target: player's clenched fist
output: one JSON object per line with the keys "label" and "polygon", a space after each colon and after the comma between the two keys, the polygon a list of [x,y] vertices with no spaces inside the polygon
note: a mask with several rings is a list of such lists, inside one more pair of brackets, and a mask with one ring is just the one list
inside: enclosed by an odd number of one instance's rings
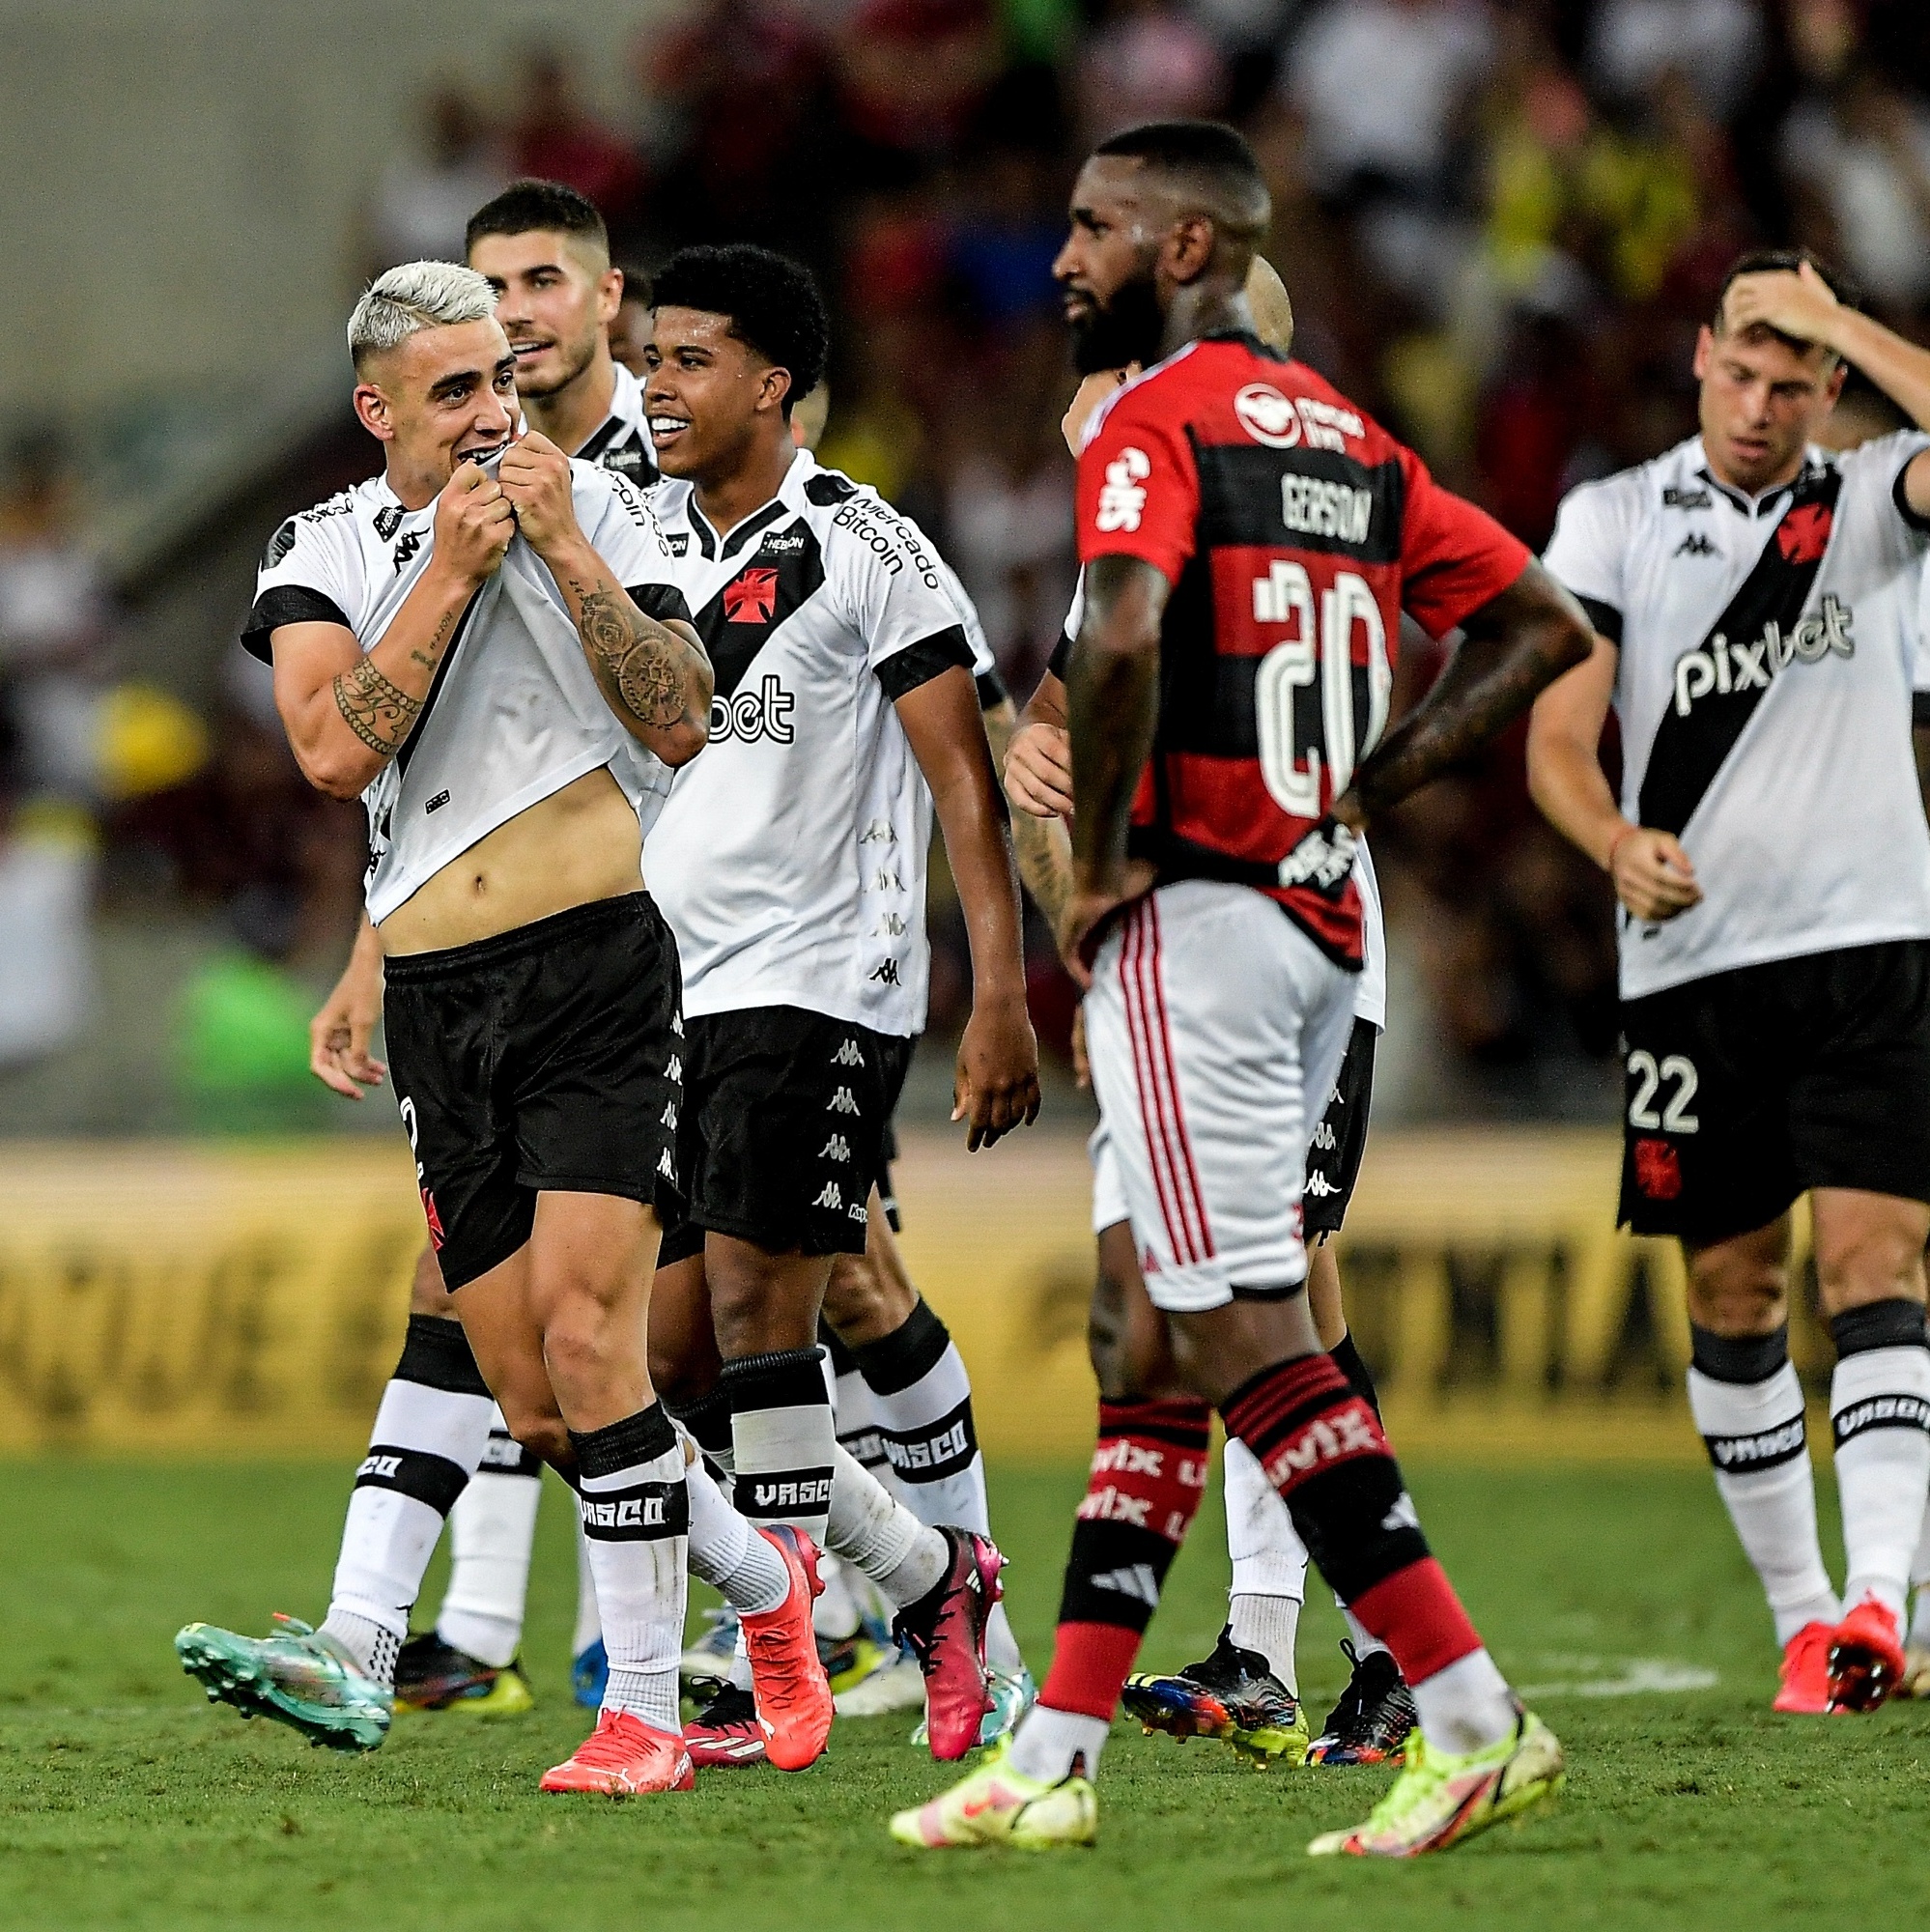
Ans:
{"label": "player's clenched fist", "polygon": [[477,585],[496,572],[517,528],[516,514],[499,484],[472,461],[460,464],[439,497],[434,527],[436,559],[443,566]]}
{"label": "player's clenched fist", "polygon": [[1651,923],[1666,921],[1697,903],[1703,895],[1691,863],[1679,841],[1666,832],[1644,828],[1632,828],[1617,836],[1610,852],[1608,868],[1619,899],[1633,918]]}
{"label": "player's clenched fist", "polygon": [[1069,736],[1063,727],[1036,722],[1016,730],[1008,748],[1004,775],[1007,793],[1013,807],[1038,818],[1071,817],[1073,803]]}
{"label": "player's clenched fist", "polygon": [[515,510],[520,529],[540,555],[577,533],[569,458],[553,443],[532,431],[511,445],[501,460],[499,474],[503,492]]}

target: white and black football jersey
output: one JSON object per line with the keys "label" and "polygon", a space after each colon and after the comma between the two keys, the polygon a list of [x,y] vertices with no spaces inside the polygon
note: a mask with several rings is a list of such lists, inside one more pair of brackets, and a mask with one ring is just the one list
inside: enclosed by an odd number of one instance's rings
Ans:
{"label": "white and black football jersey", "polygon": [[[1388,971],[1385,921],[1377,881],[1366,838],[1357,838],[1354,879],[1362,902],[1363,964],[1355,985],[1354,1016],[1385,1031]],[[1071,648],[1084,615],[1084,573],[1080,573],[1063,630],[1047,668],[1063,682]]]}
{"label": "white and black football jersey", "polygon": [[[590,771],[607,765],[636,808],[646,833],[669,787],[669,771],[617,722],[590,672],[575,624],[546,565],[520,535],[512,539],[499,569],[476,591],[441,662],[415,728],[364,795],[372,854],[366,883],[367,911],[379,923],[446,865],[501,824]],[[435,504],[407,511],[380,476],[284,522],[263,555],[255,601],[241,641],[253,655],[270,661],[271,633],[279,626],[317,621],[343,624],[368,652],[379,643],[433,556]],[[689,617],[664,533],[644,498],[619,476],[578,459],[571,465],[577,517],[591,545],[644,612],[660,619]]]}
{"label": "white and black football jersey", "polygon": [[1903,431],[1838,455],[1812,446],[1795,482],[1752,499],[1716,481],[1696,438],[1645,465],[1574,490],[1564,501],[1545,561],[1620,651],[1613,700],[1623,744],[1622,810],[1629,820],[1677,835],[1694,866],[1704,897],[1689,911],[1656,925],[1622,918],[1619,975],[1625,999],[1746,965],[1894,940],[1930,938],[1930,842],[1913,757],[1910,726],[1921,584],[1930,527],[1908,509],[1902,472],[1930,436]]}
{"label": "white and black football jersey", "polygon": [[923,1027],[930,969],[924,905],[932,801],[894,709],[895,700],[955,664],[977,676],[990,669],[969,604],[919,528],[876,496],[799,451],[776,498],[722,535],[701,516],[689,482],[666,478],[652,497],[716,676],[709,747],[679,773],[648,840],[645,871],[678,940],[687,1014],[788,1005],[906,1037]]}
{"label": "white and black football jersey", "polygon": [[648,493],[660,479],[644,414],[642,388],[639,379],[621,363],[613,364],[615,384],[609,415],[576,454],[578,458],[619,475],[639,490]]}

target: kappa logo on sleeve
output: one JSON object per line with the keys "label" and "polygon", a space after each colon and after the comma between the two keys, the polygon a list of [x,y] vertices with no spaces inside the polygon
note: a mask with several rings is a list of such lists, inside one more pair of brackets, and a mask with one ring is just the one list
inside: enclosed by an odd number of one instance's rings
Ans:
{"label": "kappa logo on sleeve", "polygon": [[1148,493],[1141,484],[1150,473],[1150,462],[1144,450],[1127,444],[1106,467],[1095,513],[1095,526],[1100,532],[1136,531],[1140,526]]}

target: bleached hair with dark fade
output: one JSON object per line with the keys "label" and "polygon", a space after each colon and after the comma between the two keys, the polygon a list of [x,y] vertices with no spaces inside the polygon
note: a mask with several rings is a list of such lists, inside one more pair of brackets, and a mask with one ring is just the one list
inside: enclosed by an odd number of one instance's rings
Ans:
{"label": "bleached hair with dark fade", "polygon": [[368,358],[392,351],[410,336],[427,328],[477,322],[493,315],[497,296],[484,277],[465,265],[423,260],[391,268],[375,280],[357,301],[347,326],[348,346],[358,374]]}

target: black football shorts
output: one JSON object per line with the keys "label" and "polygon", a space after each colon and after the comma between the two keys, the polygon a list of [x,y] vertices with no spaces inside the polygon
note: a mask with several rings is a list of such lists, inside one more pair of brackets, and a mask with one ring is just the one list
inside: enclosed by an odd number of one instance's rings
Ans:
{"label": "black football shorts", "polygon": [[1623,1003],[1626,1132],[1619,1218],[1640,1235],[1672,1235],[1704,1245],[1764,1226],[1780,1216],[1799,1195],[1818,1186],[1859,1189],[1930,1202],[1930,942],[1901,940],[1733,969]]}
{"label": "black football shorts", "polygon": [[1342,1066],[1323,1116],[1308,1147],[1303,1193],[1303,1236],[1309,1243],[1339,1234],[1356,1182],[1367,1140],[1378,1027],[1367,1019],[1356,1017]]}
{"label": "black football shorts", "polygon": [[456,1291],[511,1256],[529,1236],[539,1191],[605,1193],[652,1205],[669,1222],[678,1207],[675,1133],[680,1095],[680,975],[673,936],[648,893],[590,903],[461,948],[386,959],[384,1018],[391,1077],[416,1159],[423,1204],[447,1288]]}
{"label": "black football shorts", "polygon": [[915,1042],[801,1009],[774,1006],[688,1018],[678,1164],[687,1193],[686,1220],[667,1230],[659,1265],[667,1265],[701,1251],[705,1231],[736,1236],[774,1254],[859,1253],[865,1249],[870,1189],[884,1178],[891,1124]]}

